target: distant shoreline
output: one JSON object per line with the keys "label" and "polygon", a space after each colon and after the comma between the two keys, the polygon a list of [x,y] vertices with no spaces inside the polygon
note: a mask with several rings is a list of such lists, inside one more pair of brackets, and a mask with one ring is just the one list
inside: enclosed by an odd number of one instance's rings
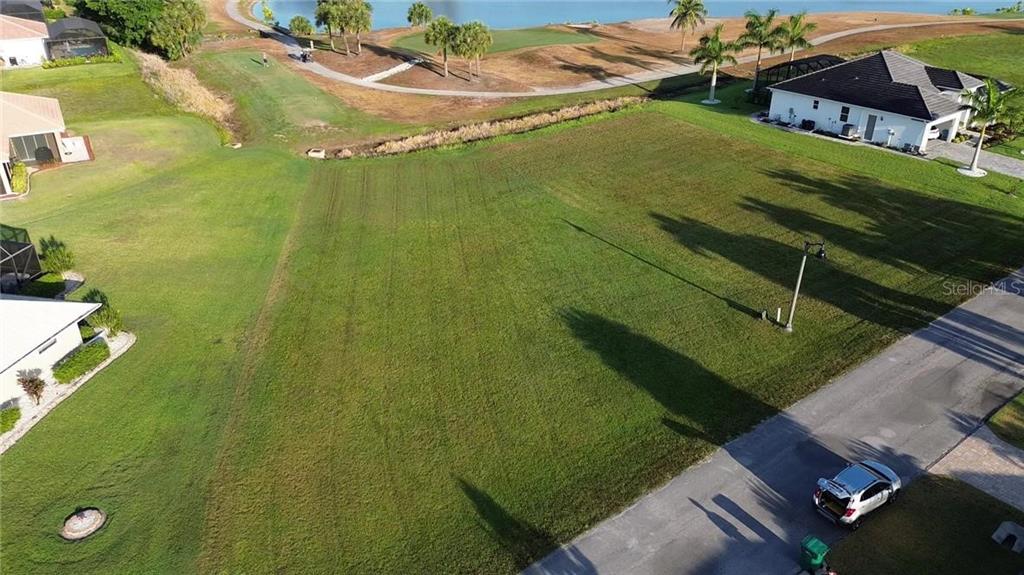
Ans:
{"label": "distant shoreline", "polygon": [[[592,24],[599,26],[631,25],[640,28],[650,28],[659,23],[667,28],[671,18],[666,16],[660,17],[636,18],[614,21],[574,21],[551,22],[535,25],[510,27],[490,26],[494,29],[507,30],[520,30],[560,26],[578,26]],[[922,12],[891,10],[843,10],[827,9],[819,12],[808,9],[808,14],[818,17],[823,17],[859,14],[866,15],[903,15],[907,16],[936,17],[945,16],[963,18],[990,16],[990,14],[979,13],[971,16],[954,16],[944,12]],[[257,22],[262,23],[262,19],[255,12],[261,0],[248,0],[248,9],[243,13]],[[408,26],[389,26],[385,27],[374,27],[370,33],[385,33],[406,30]],[[720,15],[711,14],[708,19],[718,21],[739,18],[743,15]],[[277,18],[281,26],[287,27],[287,18]],[[784,17],[796,12],[782,11],[779,15]],[[949,2],[950,10],[959,6],[955,3]]]}

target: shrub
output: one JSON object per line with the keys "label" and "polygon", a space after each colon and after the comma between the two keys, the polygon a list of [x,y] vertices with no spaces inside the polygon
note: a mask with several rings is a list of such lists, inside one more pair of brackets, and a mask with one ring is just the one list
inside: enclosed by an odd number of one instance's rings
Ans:
{"label": "shrub", "polygon": [[28,175],[27,168],[23,162],[15,162],[12,167],[11,181],[13,193],[18,194],[25,193],[28,188]]}
{"label": "shrub", "polygon": [[88,64],[111,63],[121,62],[120,56],[114,52],[107,55],[85,56],[77,56],[43,61],[42,66],[45,69],[61,68]]}
{"label": "shrub", "polygon": [[26,394],[38,405],[46,384],[44,380],[39,376],[40,372],[37,368],[32,370],[22,371],[18,372],[18,382]]}
{"label": "shrub", "polygon": [[539,113],[516,118],[471,124],[448,130],[441,130],[381,143],[372,149],[372,155],[388,155],[405,153],[424,149],[455,145],[506,135],[526,132],[562,122],[574,120],[597,114],[617,111],[646,101],[643,97],[628,96],[566,107],[552,111]]}
{"label": "shrub", "polygon": [[47,237],[40,241],[42,263],[44,268],[49,272],[57,274],[61,274],[72,269],[75,261],[74,254],[62,241],[58,240],[54,235]]}
{"label": "shrub", "polygon": [[0,409],[0,435],[13,429],[17,422],[20,418],[21,414],[20,408],[14,407]]}
{"label": "shrub", "polygon": [[105,340],[100,339],[91,344],[81,346],[53,365],[53,375],[55,380],[62,384],[68,384],[89,372],[110,356],[109,348]]}
{"label": "shrub", "polygon": [[52,21],[68,17],[63,8],[53,7],[49,7],[43,6],[43,12],[44,18],[49,21]]}
{"label": "shrub", "polygon": [[116,309],[112,308],[106,295],[101,291],[96,289],[92,289],[83,297],[83,301],[102,304],[102,306],[87,319],[88,323],[93,326],[99,328],[105,328],[111,336],[117,335],[123,328],[123,323],[119,313]]}
{"label": "shrub", "polygon": [[137,53],[136,56],[139,63],[144,81],[148,84],[175,106],[187,112],[197,114],[213,120],[222,125],[230,116],[232,109],[230,104],[216,95],[202,84],[191,70],[171,67],[159,57],[144,53]]}
{"label": "shrub", "polygon": [[83,323],[85,322],[79,324],[80,335],[83,341],[86,342],[94,337],[97,333],[95,328],[87,323]]}

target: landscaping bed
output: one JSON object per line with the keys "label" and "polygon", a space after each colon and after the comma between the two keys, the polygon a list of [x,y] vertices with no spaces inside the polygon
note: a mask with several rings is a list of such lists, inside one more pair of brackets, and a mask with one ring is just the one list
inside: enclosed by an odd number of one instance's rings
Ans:
{"label": "landscaping bed", "polygon": [[105,340],[99,339],[93,342],[81,346],[70,353],[53,366],[53,374],[58,383],[65,384],[70,383],[94,369],[105,360],[110,357],[110,350]]}

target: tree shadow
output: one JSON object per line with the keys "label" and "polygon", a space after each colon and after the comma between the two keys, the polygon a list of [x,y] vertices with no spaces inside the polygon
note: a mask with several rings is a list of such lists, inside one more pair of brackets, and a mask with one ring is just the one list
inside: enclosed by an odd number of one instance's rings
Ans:
{"label": "tree shadow", "polygon": [[743,390],[731,385],[690,358],[622,324],[583,310],[571,309],[561,312],[562,320],[584,347],[598,355],[605,365],[619,373],[658,402],[676,421],[678,425],[690,430],[690,435],[716,445],[722,445],[736,435],[777,412],[778,410]]}
{"label": "tree shadow", "polygon": [[706,288],[679,275],[674,272],[596,234],[562,217],[563,221],[575,230],[609,246],[630,257],[683,283],[725,303],[730,307],[754,318],[760,316],[757,311],[734,300]]}
{"label": "tree shadow", "polygon": [[[925,324],[942,312],[947,311],[947,306],[928,298],[902,292],[875,283],[845,271],[833,264],[807,266],[801,294],[830,304],[857,318],[894,329],[907,331]],[[775,284],[787,288],[792,288],[802,253],[800,247],[786,244],[772,239],[745,233],[736,234],[685,216],[676,218],[653,212],[651,217],[680,243],[695,253],[703,256],[718,255]],[[771,309],[781,302],[743,302],[749,308]]]}
{"label": "tree shadow", "polygon": [[[706,547],[687,558],[688,551],[677,547],[650,550],[651,560],[679,559],[677,567],[696,573],[743,572],[787,572],[798,556],[800,540],[811,534],[833,543],[847,531],[823,520],[810,503],[817,478],[835,476],[849,461],[876,460],[892,468],[907,483],[925,472],[926,462],[893,447],[882,437],[866,436],[862,439],[827,434],[827,426],[814,431],[789,412],[781,412],[746,391],[738,388],[683,354],[623,324],[589,312],[573,309],[562,312],[563,321],[585,348],[597,355],[603,363],[664,407],[663,426],[689,440],[702,441],[722,448],[712,459],[683,478],[674,480],[662,490],[682,496],[667,515],[658,514],[656,524],[688,526],[699,531],[714,528],[725,537],[699,535]],[[529,569],[528,573],[574,573],[570,559],[594,551],[616,537],[620,528],[627,532],[644,527],[643,518],[629,518],[605,528],[593,538],[556,551]],[[991,391],[1001,399],[1008,399],[1019,386],[1010,382]],[[1000,337],[1019,337],[1015,327],[994,326]],[[740,473],[745,481],[719,483],[722,477]],[[754,433],[744,433],[759,422]],[[973,424],[965,415],[963,425]]]}
{"label": "tree shadow", "polygon": [[[522,569],[530,565],[533,560],[556,547],[558,542],[552,535],[526,521],[515,517],[488,494],[469,482],[461,478],[456,478],[456,482],[463,493],[472,504],[477,515],[480,527],[505,550],[513,560],[518,569]],[[584,558],[579,558],[581,568],[587,564]]]}
{"label": "tree shadow", "polygon": [[[802,209],[786,207],[746,196],[743,208],[765,216],[785,228],[804,234],[827,238],[829,242],[859,255],[891,265],[905,271],[949,271],[951,267],[958,270],[968,267],[990,276],[1004,273],[1009,264],[1015,264],[1007,254],[1005,244],[1024,244],[1024,219],[983,207],[937,196],[930,196],[891,186],[870,177],[855,175],[817,177],[793,169],[765,169],[763,173],[796,192],[820,198],[835,207],[867,219],[866,230],[855,230]],[[959,255],[969,243],[971,256],[960,262],[951,262],[951,255]],[[921,242],[922,235],[936,238],[934,242]]]}

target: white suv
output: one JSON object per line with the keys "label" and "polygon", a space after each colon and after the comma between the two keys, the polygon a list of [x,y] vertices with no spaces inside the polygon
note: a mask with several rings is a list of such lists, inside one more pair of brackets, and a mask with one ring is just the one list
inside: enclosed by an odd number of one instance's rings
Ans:
{"label": "white suv", "polygon": [[865,515],[885,504],[896,500],[901,484],[899,476],[890,468],[875,461],[868,460],[850,464],[833,479],[819,479],[813,498],[816,510],[834,523],[846,525],[853,529],[857,529]]}

